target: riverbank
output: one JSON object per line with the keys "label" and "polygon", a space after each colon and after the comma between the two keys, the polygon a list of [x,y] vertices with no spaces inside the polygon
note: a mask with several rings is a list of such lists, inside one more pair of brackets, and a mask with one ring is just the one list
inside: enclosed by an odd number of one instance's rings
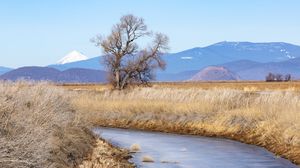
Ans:
{"label": "riverbank", "polygon": [[73,99],[72,103],[77,110],[82,112],[84,117],[96,126],[100,126],[124,128],[131,128],[145,130],[185,134],[198,135],[227,138],[250,144],[261,146],[278,155],[288,159],[296,164],[300,164],[300,114],[298,110],[300,107],[300,95],[295,91],[272,91],[261,93],[238,90],[226,89],[213,89],[207,90],[183,88],[136,88],[124,91],[117,91],[105,90],[97,92],[93,91],[82,91]]}
{"label": "riverbank", "polygon": [[[91,131],[92,124],[80,117],[79,113],[73,108],[70,103],[74,94],[61,88],[45,83],[17,82],[18,83],[6,82],[0,82],[0,167],[7,168],[13,168],[17,167],[28,168],[36,167],[61,168],[78,168],[76,167],[86,168],[90,167],[91,162],[94,167],[101,163],[99,167],[104,168],[111,168],[111,165],[121,165],[118,167],[133,167],[127,160],[129,156],[127,151],[118,149],[111,146],[108,142],[102,140]],[[96,159],[100,159],[99,163]]]}
{"label": "riverbank", "polygon": [[78,167],[79,168],[113,168],[111,167],[120,168],[134,168],[135,166],[131,163],[128,162],[128,159],[132,158],[128,150],[119,148],[115,146],[113,146],[108,142],[102,139],[98,139],[95,147],[89,158],[85,159]]}

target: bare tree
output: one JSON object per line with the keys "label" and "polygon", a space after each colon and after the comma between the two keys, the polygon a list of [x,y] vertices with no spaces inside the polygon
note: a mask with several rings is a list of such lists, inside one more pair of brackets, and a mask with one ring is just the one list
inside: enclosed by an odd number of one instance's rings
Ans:
{"label": "bare tree", "polygon": [[[99,36],[93,39],[97,46],[101,47],[105,54],[103,63],[104,63],[109,73],[109,79],[116,89],[123,89],[127,86],[132,83],[146,84],[150,81],[154,79],[154,72],[156,68],[164,69],[166,64],[162,59],[161,55],[168,50],[168,37],[160,33],[153,34],[148,30],[146,25],[143,19],[132,15],[126,15],[121,18],[119,23],[113,26],[111,34],[106,37],[101,37]],[[154,39],[151,44],[147,48],[140,49],[137,43],[138,40],[146,37]]]}
{"label": "bare tree", "polygon": [[286,73],[285,78],[284,80],[287,81],[291,81],[291,77],[292,79],[291,74],[287,74]]}
{"label": "bare tree", "polygon": [[271,73],[270,73],[266,76],[266,81],[268,82],[275,81],[275,77],[276,79],[275,74]]}
{"label": "bare tree", "polygon": [[276,74],[275,76],[275,80],[279,82],[283,81],[283,75],[281,74]]}
{"label": "bare tree", "polygon": [[292,77],[291,78],[291,74],[281,75],[283,74],[276,73],[278,74],[270,73],[266,76],[266,81],[268,82],[272,82],[274,81],[279,82],[286,81],[290,81]]}

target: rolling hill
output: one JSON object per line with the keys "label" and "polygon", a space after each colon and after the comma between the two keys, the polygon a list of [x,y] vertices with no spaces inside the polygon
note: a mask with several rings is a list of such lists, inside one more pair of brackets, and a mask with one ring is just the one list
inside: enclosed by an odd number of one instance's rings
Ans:
{"label": "rolling hill", "polygon": [[0,75],[1,75],[13,69],[5,67],[0,66]]}
{"label": "rolling hill", "polygon": [[11,71],[4,74],[0,76],[0,80],[10,80],[14,81],[19,80],[24,80],[45,81],[49,81],[61,83],[97,83],[106,82],[106,74],[108,74],[104,71],[87,69],[79,68],[67,69],[69,70],[61,71],[53,68],[45,67],[23,67]]}
{"label": "rolling hill", "polygon": [[235,80],[239,80],[240,77],[226,68],[221,66],[208,66],[193,76],[190,80],[191,81],[224,81]]}

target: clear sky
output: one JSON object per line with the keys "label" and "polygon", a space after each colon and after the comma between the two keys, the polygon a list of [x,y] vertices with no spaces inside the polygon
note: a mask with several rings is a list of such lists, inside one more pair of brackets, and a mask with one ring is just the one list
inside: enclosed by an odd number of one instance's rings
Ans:
{"label": "clear sky", "polygon": [[42,66],[54,63],[69,52],[73,50],[77,50],[90,57],[101,55],[101,49],[95,47],[89,40],[97,34],[105,34],[109,33],[110,29],[119,19],[124,14],[133,14],[144,18],[147,24],[150,29],[164,33],[168,35],[170,39],[171,52],[176,52],[195,47],[200,47],[221,41],[225,41],[278,42],[286,42],[300,45],[300,0],[125,0],[9,0],[2,1],[0,3],[0,66],[16,67],[32,65],[37,65]]}

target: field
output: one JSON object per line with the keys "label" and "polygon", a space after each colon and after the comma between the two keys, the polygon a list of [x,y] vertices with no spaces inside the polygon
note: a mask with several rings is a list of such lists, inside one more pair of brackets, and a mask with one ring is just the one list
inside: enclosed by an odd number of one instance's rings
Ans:
{"label": "field", "polygon": [[153,83],[151,87],[142,87],[134,86],[124,91],[111,90],[110,86],[105,84],[93,85],[57,85],[46,83],[18,82],[0,82],[0,167],[62,167],[78,167],[82,168],[95,167],[134,167],[126,160],[130,157],[127,150],[119,149],[114,147],[104,140],[95,137],[90,129],[96,126],[127,128],[156,131],[229,138],[239,141],[264,147],[276,154],[289,159],[295,163],[300,164],[300,82],[272,83],[259,82],[177,83]]}
{"label": "field", "polygon": [[[70,104],[73,93],[46,83],[41,83],[19,82],[15,83],[7,82],[0,82],[0,168],[22,168],[43,167],[56,168],[79,167],[83,168],[98,165],[99,167],[110,168],[112,164],[121,167],[131,167],[126,158],[128,158],[128,152],[114,148],[106,142],[94,136],[90,129],[92,125],[88,121],[84,121],[76,110]],[[103,152],[98,157],[96,162],[94,157],[93,152]],[[84,160],[90,160],[94,161],[93,163]]]}
{"label": "field", "polygon": [[[168,88],[187,89],[191,89],[191,88],[207,90],[210,89],[230,89],[248,91],[274,91],[285,90],[300,91],[300,81],[280,82],[261,82],[251,81],[231,82],[227,82],[222,82],[169,82],[163,82],[151,83],[151,87],[158,88]],[[67,89],[72,90],[83,90],[102,91],[107,90],[112,88],[110,85],[106,84],[64,84],[58,86],[62,86]],[[136,87],[138,86],[133,86]]]}
{"label": "field", "polygon": [[299,93],[300,87],[300,82],[273,83],[257,82],[245,82],[239,83],[222,82],[218,83],[155,83],[150,87],[133,87],[127,90],[121,91],[114,91],[110,90],[108,85],[68,85],[63,87],[72,90],[77,90],[78,95],[72,101],[74,108],[85,113],[86,120],[90,121],[96,126],[102,126],[139,129],[155,131],[202,135],[206,136],[223,137],[239,141],[264,147],[276,154],[289,159],[295,163],[300,164],[300,97]]}

